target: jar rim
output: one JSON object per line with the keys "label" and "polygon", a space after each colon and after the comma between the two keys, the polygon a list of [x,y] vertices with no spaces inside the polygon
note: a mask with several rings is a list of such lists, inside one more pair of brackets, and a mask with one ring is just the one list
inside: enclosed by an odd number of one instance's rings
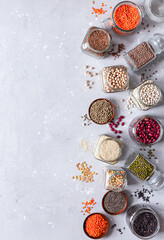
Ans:
{"label": "jar rim", "polygon": [[112,188],[112,191],[117,191],[115,192],[123,191],[126,187],[127,185],[126,172],[125,170],[120,170],[125,172],[125,175],[124,175],[121,173],[114,173],[111,177],[110,175],[109,182],[110,186],[112,184],[110,183],[112,178],[114,177],[112,176],[118,175],[123,176],[123,182],[122,186],[121,186],[118,188]]}
{"label": "jar rim", "polygon": [[[133,136],[136,142],[140,144],[145,146],[152,145],[156,143],[161,140],[161,139],[163,135],[163,128],[159,120],[154,117],[150,115],[142,115],[142,116],[134,118],[130,124],[133,122],[133,125],[132,130]],[[136,130],[139,123],[141,121],[145,119],[148,118],[148,119],[150,118],[157,122],[160,128],[160,134],[158,138],[155,142],[149,144],[145,144],[139,141],[139,140],[136,135]]]}
{"label": "jar rim", "polygon": [[[116,161],[117,160],[118,160],[121,155],[121,149],[120,145],[116,139],[110,138],[106,138],[108,139],[104,139],[101,143],[99,149],[99,154],[101,158],[105,161],[111,162],[111,163]],[[118,156],[114,159],[111,160],[105,159],[101,156],[100,150],[103,143],[107,141],[113,141],[117,143],[119,147],[119,152]]]}
{"label": "jar rim", "polygon": [[[160,88],[153,82],[151,83],[146,83],[145,81],[145,84],[141,85],[139,91],[139,102],[140,100],[142,104],[148,107],[154,106],[158,104],[162,95]],[[157,88],[159,92],[159,97],[157,102],[153,105],[151,105],[144,103],[142,99],[141,98],[140,94],[144,86],[146,86],[147,85],[155,85]]]}
{"label": "jar rim", "polygon": [[[151,208],[147,206],[145,207],[147,208],[143,208],[143,210],[138,209],[138,211],[134,213],[133,217],[132,215],[131,224],[131,229],[134,234],[138,237],[144,239],[148,239],[154,237],[158,232],[160,228],[160,221],[158,216],[156,212]],[[157,221],[157,227],[155,232],[154,230],[154,233],[152,235],[144,237],[145,236],[138,235],[135,231],[133,227],[133,224],[137,216],[144,212],[147,213],[145,212],[149,212],[153,214]]]}
{"label": "jar rim", "polygon": [[[96,28],[91,30],[88,35],[86,40],[89,46],[90,50],[92,50],[94,52],[98,53],[102,53],[106,52],[109,48],[111,44],[111,37],[107,32],[106,30],[96,27]],[[90,46],[88,39],[91,33],[95,31],[97,31],[98,30],[103,32],[107,35],[108,39],[108,44],[106,48],[100,51],[98,50],[96,50]]]}
{"label": "jar rim", "polygon": [[[123,1],[119,3],[114,7],[114,8],[112,12],[112,19],[115,25],[115,27],[116,25],[118,29],[126,33],[130,33],[132,31],[136,30],[137,27],[141,24],[142,18],[142,14],[141,7],[136,4],[136,3],[129,1]],[[126,4],[131,6],[135,8],[136,9],[137,9],[139,16],[139,20],[137,24],[133,29],[127,30],[121,29],[116,23],[114,19],[114,14],[116,10],[119,6],[124,5],[122,4]]]}
{"label": "jar rim", "polygon": [[127,80],[124,86],[120,88],[117,88],[120,90],[122,90],[128,86],[129,78],[128,72],[126,67],[123,65],[116,65],[112,66],[108,66],[112,69],[108,69],[107,73],[105,74],[107,74],[106,77],[106,81],[109,86],[111,89],[116,91],[117,89],[113,88],[111,87],[113,86],[109,85],[108,80],[108,75],[110,70],[115,68],[124,67],[125,68],[125,72],[127,79]]}

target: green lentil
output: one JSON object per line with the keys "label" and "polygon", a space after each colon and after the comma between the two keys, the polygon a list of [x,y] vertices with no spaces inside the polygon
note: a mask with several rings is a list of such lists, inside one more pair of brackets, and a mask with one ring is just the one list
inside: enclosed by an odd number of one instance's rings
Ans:
{"label": "green lentil", "polygon": [[143,157],[139,154],[138,154],[134,161],[129,165],[128,169],[133,173],[139,178],[144,181],[153,171],[154,170],[154,166],[150,163]]}

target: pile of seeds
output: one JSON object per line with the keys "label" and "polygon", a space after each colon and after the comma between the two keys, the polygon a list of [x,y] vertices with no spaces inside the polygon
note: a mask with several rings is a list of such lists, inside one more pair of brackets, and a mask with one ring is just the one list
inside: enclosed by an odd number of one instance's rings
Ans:
{"label": "pile of seeds", "polygon": [[126,105],[127,110],[128,110],[135,107],[136,106],[133,100],[131,100],[133,99],[129,97],[127,100],[127,107]]}
{"label": "pile of seeds", "polygon": [[[92,7],[92,11],[91,14],[95,14],[95,18],[96,17],[99,15],[105,14],[107,11],[108,10],[104,10],[103,7],[105,6],[106,8],[107,5],[103,3],[101,3],[101,8],[96,8]],[[95,1],[92,1],[93,6],[95,3]]]}
{"label": "pile of seeds", "polygon": [[88,126],[92,123],[90,118],[89,118],[87,114],[85,114],[82,116],[81,117],[83,120],[83,124],[81,125],[85,126]]}
{"label": "pile of seeds", "polygon": [[[116,230],[121,234],[123,234],[123,232],[125,229],[125,227],[121,228],[117,228]],[[111,229],[113,229],[117,227],[117,224],[113,224],[111,227]]]}
{"label": "pile of seeds", "polygon": [[86,182],[91,182],[95,181],[93,179],[93,175],[97,175],[97,173],[93,171],[91,171],[92,166],[90,166],[88,167],[86,163],[87,162],[84,162],[76,164],[76,167],[78,171],[81,171],[81,174],[76,176],[73,176],[72,179],[74,179],[82,181],[88,183]]}
{"label": "pile of seeds", "polygon": [[136,69],[138,69],[145,65],[146,64],[150,61],[154,59],[154,57],[155,57],[153,52],[150,48],[146,42],[143,42],[136,47],[127,53],[130,58],[136,67]]}
{"label": "pile of seeds", "polygon": [[[157,159],[157,156],[156,158],[154,151],[155,153],[155,148],[153,148],[152,150],[151,145],[149,145],[149,149],[147,149],[147,158],[152,159],[152,158]],[[146,151],[146,148],[140,148],[140,151]]]}
{"label": "pile of seeds", "polygon": [[109,55],[112,55],[114,57],[114,61],[115,60],[121,56],[121,53],[124,49],[125,51],[125,45],[123,43],[119,44],[114,44],[113,42],[112,47],[111,51],[110,49]]}
{"label": "pile of seeds", "polygon": [[139,141],[140,142],[144,144],[151,144],[155,142],[159,138],[160,134],[160,127],[158,123],[158,122],[151,118],[147,118],[142,120],[138,123],[136,130],[136,135]]}
{"label": "pile of seeds", "polygon": [[[117,118],[116,122],[113,121],[109,123],[110,130],[113,132],[114,132],[114,134],[122,134],[122,131],[121,130],[117,130],[114,128],[118,128],[118,127],[121,123],[121,126],[124,126],[125,124],[126,123],[121,121],[126,117],[122,116],[121,116]],[[122,136],[118,135],[117,136],[117,138],[120,138]]]}
{"label": "pile of seeds", "polygon": [[106,32],[102,30],[98,29],[100,30],[96,30],[92,32],[91,33],[88,38],[88,42],[91,48],[97,51],[101,51],[105,50],[108,46],[109,42],[108,40],[108,36]]}
{"label": "pile of seeds", "polygon": [[[151,69],[145,69],[144,71],[145,71],[144,73],[141,73],[141,83],[143,80],[152,78],[154,75],[157,74],[158,71],[156,70],[154,72],[151,73]],[[154,80],[157,80],[157,78],[154,78]],[[145,73],[146,72],[146,73]]]}
{"label": "pile of seeds", "polygon": [[[96,68],[92,66],[90,68],[89,65],[86,65],[85,64],[84,69],[86,69],[88,70],[84,72],[84,75],[91,78],[92,77],[99,75],[98,74],[97,72],[94,72],[92,71]],[[94,83],[94,81],[86,80],[84,82],[86,87],[89,89],[91,89],[93,87]]]}
{"label": "pile of seeds", "polygon": [[128,169],[133,173],[139,178],[144,181],[145,179],[151,175],[154,169],[154,166],[150,163],[142,156],[139,154],[138,154],[134,161],[128,166]]}
{"label": "pile of seeds", "polygon": [[133,223],[133,228],[134,230],[139,236],[146,237],[153,235],[153,234],[157,229],[157,220],[153,213],[149,212],[143,212],[145,213],[141,213],[137,216],[136,217]]}
{"label": "pile of seeds", "polygon": [[111,69],[108,73],[107,77],[107,81],[110,87],[114,89],[120,89],[124,87],[127,83],[127,72],[125,67],[123,66],[119,66],[121,67],[117,67],[111,68]]}
{"label": "pile of seeds", "polygon": [[124,195],[120,192],[115,192],[109,191],[111,192],[108,192],[104,198],[103,202],[103,206],[105,210],[109,213],[116,213],[123,209],[125,205],[125,199]]}
{"label": "pile of seeds", "polygon": [[81,210],[81,214],[82,212],[84,216],[86,213],[89,214],[90,214],[90,212],[93,208],[93,207],[96,203],[92,197],[91,199],[88,203],[88,201],[84,202],[82,202],[82,205],[85,205],[81,208],[84,210]]}
{"label": "pile of seeds", "polygon": [[98,124],[105,124],[112,120],[114,114],[114,110],[113,106],[110,101],[109,101],[105,99],[98,99],[94,101],[93,101],[90,106],[89,109],[89,113],[90,119],[94,122]]}
{"label": "pile of seeds", "polygon": [[145,188],[144,189],[144,185],[142,185],[142,189],[141,190],[137,189],[136,190],[132,195],[131,193],[131,197],[133,197],[133,196],[137,198],[138,199],[142,199],[144,203],[145,202],[149,202],[150,204],[150,197],[154,197],[153,190],[149,190]]}
{"label": "pile of seeds", "polygon": [[147,105],[152,105],[150,106],[157,104],[159,100],[160,96],[160,91],[158,87],[154,84],[148,84],[144,85],[141,89],[140,93],[140,97],[143,103]]}
{"label": "pile of seeds", "polygon": [[89,148],[88,143],[85,139],[81,139],[79,146],[81,148],[85,151],[83,152],[87,152]]}
{"label": "pile of seeds", "polygon": [[107,219],[103,219],[105,218],[100,214],[96,213],[94,214],[93,214],[87,217],[85,224],[85,230],[89,236],[96,239],[97,238],[102,235],[105,231],[107,227]]}

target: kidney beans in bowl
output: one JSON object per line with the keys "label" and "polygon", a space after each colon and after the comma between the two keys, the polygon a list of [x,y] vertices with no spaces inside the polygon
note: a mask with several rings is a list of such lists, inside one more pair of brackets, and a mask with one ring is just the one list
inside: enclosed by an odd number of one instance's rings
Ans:
{"label": "kidney beans in bowl", "polygon": [[129,126],[129,134],[132,140],[142,145],[151,145],[156,143],[160,141],[163,135],[163,128],[160,122],[154,117],[146,115],[148,116],[146,116],[144,115],[133,119]]}

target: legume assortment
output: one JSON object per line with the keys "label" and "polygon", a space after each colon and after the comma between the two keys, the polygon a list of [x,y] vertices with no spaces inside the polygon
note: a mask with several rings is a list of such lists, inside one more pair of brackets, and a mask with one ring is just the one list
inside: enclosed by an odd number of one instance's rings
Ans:
{"label": "legume assortment", "polygon": [[[140,23],[146,28],[149,28],[149,23],[145,24],[142,20],[142,12],[140,7],[132,2],[122,2],[117,5],[108,19],[102,22],[103,28],[94,26],[90,27],[85,36],[81,46],[82,51],[96,57],[101,58],[112,55],[116,58],[120,57],[121,53],[126,47],[123,43],[119,44],[111,42],[112,36],[109,32],[110,29],[121,35],[126,35],[132,33]],[[81,116],[84,121],[84,126],[90,125],[92,121],[97,124],[102,125],[108,124],[111,134],[115,134],[117,138],[103,134],[98,136],[93,152],[94,157],[99,160],[103,161],[107,164],[116,164],[121,157],[123,150],[123,141],[118,140],[124,135],[121,127],[125,126],[124,116],[122,115],[114,119],[115,111],[112,102],[105,98],[98,98],[89,105],[89,118],[87,115]],[[127,160],[124,166],[141,181],[149,185],[152,190],[144,189],[140,190],[138,189],[131,195],[142,199],[143,201],[150,202],[150,196],[154,196],[153,190],[160,190],[164,185],[164,177],[156,168],[156,167],[151,161],[152,156],[157,159],[153,153],[153,149],[149,149],[148,154],[149,161],[139,153],[133,153]],[[122,191],[128,186],[125,169],[120,167],[112,168],[104,167],[104,185],[105,189],[110,190],[102,199],[102,208],[108,213],[114,215],[119,214],[126,209],[127,199],[125,195]],[[150,68],[141,73],[141,83],[133,89],[130,89],[130,94],[127,107],[128,110],[133,107],[137,107],[142,110],[148,110],[162,102],[162,92],[159,87],[151,79],[157,71],[152,73]],[[163,128],[159,120],[152,116],[140,116],[132,120],[129,126],[129,134],[132,140],[141,145],[150,146],[157,143],[161,140],[163,133]],[[124,55],[125,59],[132,70],[136,71],[143,67],[156,58],[156,55],[164,51],[164,35],[160,34],[156,34],[147,41],[142,42]],[[114,97],[113,93],[127,90],[130,86],[129,81],[134,78],[129,75],[128,69],[123,65],[113,65],[115,66],[104,67],[101,71],[99,75],[102,90]],[[148,237],[157,233],[158,225],[157,219],[152,211],[138,214],[133,224],[133,234],[143,237]],[[107,227],[107,222],[100,213],[96,213],[88,216],[88,218],[84,221],[85,225],[85,233],[92,238],[101,238]],[[93,181],[93,176],[95,172],[91,171],[91,166],[88,167],[86,163],[77,163],[77,169],[81,171],[81,175],[77,176],[73,176],[73,179],[77,179],[87,183]],[[90,201],[82,202],[83,206],[82,215],[89,214],[96,203],[92,197]],[[99,74],[90,70],[96,69],[88,65],[84,65],[85,70],[84,74],[88,79]],[[104,14],[108,11],[102,8],[105,6],[103,2],[100,8],[92,7],[92,14],[99,15]],[[85,82],[85,86],[91,89],[94,82],[87,79]],[[123,107],[124,99],[120,92],[120,97]],[[123,234],[122,228],[116,230]],[[140,152],[146,150],[145,148],[140,148]],[[118,46],[117,51],[114,51],[116,46]],[[119,109],[118,103],[115,109]],[[92,1],[93,6],[96,1]],[[106,30],[106,25],[108,25],[108,30]],[[111,229],[117,225],[115,223]],[[146,197],[147,192],[150,195]],[[147,72],[147,77],[144,73]]]}

